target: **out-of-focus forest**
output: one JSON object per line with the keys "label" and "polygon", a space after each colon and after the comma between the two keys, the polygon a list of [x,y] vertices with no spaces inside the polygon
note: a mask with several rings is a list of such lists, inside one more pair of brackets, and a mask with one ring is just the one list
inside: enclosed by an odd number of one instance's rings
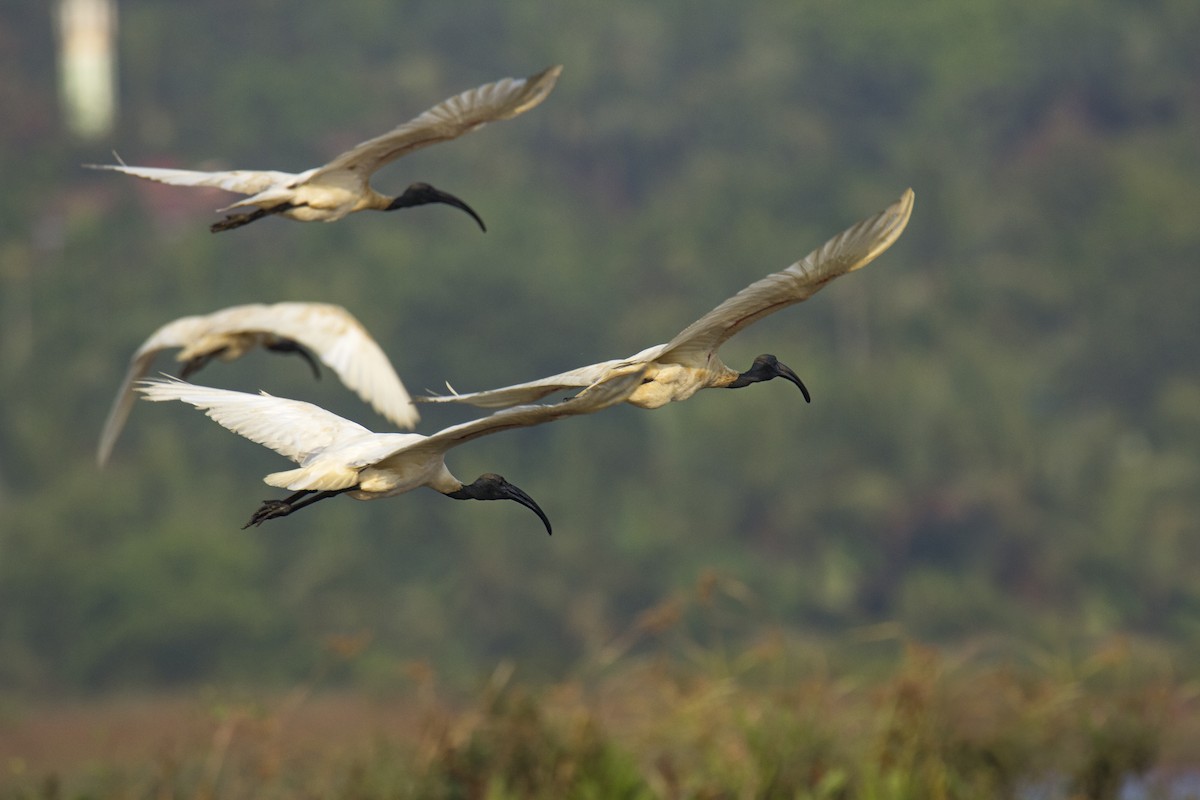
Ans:
{"label": "out-of-focus forest", "polygon": [[[735,650],[776,635],[828,642],[882,626],[902,640],[1061,652],[1120,634],[1192,666],[1200,649],[1200,279],[1200,48],[1200,4],[1182,0],[863,3],[757,1],[733,3],[158,3],[124,0],[119,5],[119,118],[112,135],[86,142],[67,133],[57,98],[53,18],[45,4],[8,4],[0,16],[0,668],[0,690],[37,695],[222,683],[281,686],[310,675],[339,636],[369,642],[334,680],[383,687],[417,663],[468,684],[504,661],[529,680],[557,680],[584,665],[653,646],[656,610]],[[909,185],[918,199],[908,231],[878,262],[740,334],[721,353],[737,369],[768,351],[796,369],[815,395],[810,406],[782,380],[735,392],[712,391],[650,413],[630,407],[481,439],[447,457],[459,477],[498,471],[536,497],[556,526],[552,538],[516,503],[453,503],[428,490],[369,504],[339,499],[251,531],[239,528],[270,489],[260,479],[288,462],[178,404],[138,404],[106,470],[94,465],[96,437],[131,353],[154,328],[175,317],[253,301],[318,300],[344,304],[376,335],[411,390],[491,388],[630,353],[669,338],[718,302],[893,201]],[[387,194],[422,179],[464,198],[488,223],[486,235],[446,206],[355,216],[327,226],[271,219],[215,236],[207,230],[231,195],[156,185],[80,167],[95,162],[205,168],[306,169],[461,90],[563,63],[559,86],[540,108],[389,165],[373,182]],[[315,383],[301,362],[260,353],[198,374],[198,382],[310,400],[380,431],[388,425],[328,374]],[[699,582],[725,587],[722,610],[691,622],[683,597]],[[473,408],[423,408],[422,433],[472,417]]]}

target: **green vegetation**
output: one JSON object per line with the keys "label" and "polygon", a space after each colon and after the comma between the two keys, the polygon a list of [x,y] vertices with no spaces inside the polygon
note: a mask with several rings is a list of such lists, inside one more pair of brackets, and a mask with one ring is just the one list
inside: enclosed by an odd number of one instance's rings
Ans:
{"label": "green vegetation", "polygon": [[[979,645],[942,652],[867,630],[820,643],[769,631],[739,650],[687,633],[689,616],[715,627],[744,588],[711,574],[691,591],[642,616],[625,639],[651,645],[652,655],[598,660],[563,681],[533,685],[517,676],[514,661],[500,662],[482,685],[465,694],[448,689],[424,661],[398,665],[391,679],[356,693],[315,691],[327,675],[368,655],[368,637],[344,637],[328,642],[323,664],[313,678],[284,696],[211,689],[188,701],[162,696],[96,704],[58,715],[17,753],[38,752],[40,759],[10,758],[0,779],[0,798],[71,797],[576,798],[741,797],[905,800],[919,798],[1123,797],[1134,780],[1142,798],[1182,797],[1179,770],[1196,759],[1195,687],[1182,684],[1166,659],[1140,643],[1115,639],[1080,657],[1026,651],[1024,659],[996,661],[997,648]],[[80,760],[68,732],[86,729],[105,761]],[[10,709],[0,723],[0,747],[11,747],[23,711]]]}
{"label": "green vegetation", "polygon": [[[500,662],[515,664],[520,680],[476,701],[463,735],[401,747],[402,771],[386,753],[312,764],[344,796],[633,796],[963,797],[1010,793],[1027,772],[1044,769],[1090,797],[1160,758],[1162,718],[1200,654],[1199,150],[1200,4],[1009,0],[852,4],[834,2],[401,4],[161,3],[121,2],[121,118],[110,142],[72,142],[58,124],[50,15],[41,4],[7,9],[0,22],[0,175],[0,696],[34,697],[222,685],[285,687],[311,674],[326,639],[369,631],[372,647],[325,679],[333,688],[396,690],[398,664],[426,662],[451,697]],[[910,185],[918,195],[910,229],[880,261],[747,331],[722,351],[732,365],[772,351],[805,378],[814,404],[775,384],[702,395],[652,413],[630,408],[477,441],[450,457],[456,474],[498,471],[534,495],[556,525],[550,540],[513,504],[452,503],[429,491],[369,504],[339,499],[249,532],[238,528],[270,490],[258,481],[284,462],[187,409],[140,404],[104,472],[93,466],[95,440],[129,354],[155,326],[177,316],[253,301],[320,300],[344,304],[375,333],[410,388],[488,388],[632,352],[666,339],[721,300],[891,201]],[[78,169],[117,150],[129,163],[302,169],[467,87],[563,62],[560,87],[538,110],[401,161],[376,177],[385,191],[423,179],[465,198],[488,222],[487,235],[437,207],[307,226],[274,219],[215,237],[206,230],[224,199]],[[677,623],[715,627],[698,665],[683,647],[643,670],[646,643],[622,632],[712,570],[745,589],[743,612]],[[200,373],[205,382],[311,400],[376,428],[386,425],[332,379],[314,383],[299,363],[262,355]],[[729,665],[773,635],[821,648],[876,625],[913,644],[909,657],[867,646],[813,673],[771,659],[750,683]],[[1128,691],[1053,666],[1086,664],[1115,640],[1133,641]],[[633,681],[615,703],[674,697],[651,721],[607,719],[609,669]],[[206,792],[195,760],[155,779],[183,794]],[[550,774],[523,767],[522,747],[559,754]],[[469,409],[428,409],[421,431],[469,418]],[[989,656],[960,673],[953,655],[983,643]],[[560,703],[565,677],[578,674],[582,701]],[[1143,657],[1163,668],[1141,681]]]}

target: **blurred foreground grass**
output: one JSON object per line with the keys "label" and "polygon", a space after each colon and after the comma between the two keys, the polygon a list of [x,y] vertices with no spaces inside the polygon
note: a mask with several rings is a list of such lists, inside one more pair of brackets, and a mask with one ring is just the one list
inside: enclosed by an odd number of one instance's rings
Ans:
{"label": "blurred foreground grass", "polygon": [[1200,761],[1200,711],[1195,680],[1179,673],[1172,658],[1151,644],[1124,639],[1095,642],[1082,652],[1046,654],[990,642],[944,650],[912,642],[885,628],[856,632],[837,641],[805,641],[773,630],[737,647],[723,644],[723,633],[745,588],[710,573],[695,588],[644,612],[626,635],[557,684],[526,684],[513,662],[501,662],[473,693],[445,687],[430,667],[417,660],[346,681],[347,669],[369,657],[369,634],[329,640],[324,664],[310,682],[285,693],[211,688],[166,696],[93,700],[75,704],[7,701],[0,709],[0,797],[7,798],[918,798],[1181,798]]}

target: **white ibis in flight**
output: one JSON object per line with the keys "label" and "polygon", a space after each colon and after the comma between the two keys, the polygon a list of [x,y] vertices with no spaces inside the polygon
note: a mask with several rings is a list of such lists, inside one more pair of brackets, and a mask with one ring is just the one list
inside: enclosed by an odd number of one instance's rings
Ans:
{"label": "white ibis in flight", "polygon": [[83,165],[90,168],[112,170],[172,185],[213,187],[250,196],[219,210],[253,209],[247,212],[232,213],[210,227],[213,233],[236,228],[274,214],[296,220],[332,222],[363,209],[386,211],[432,203],[444,203],[465,211],[486,231],[484,224],[474,210],[458,198],[424,183],[413,183],[401,194],[392,198],[375,191],[368,182],[372,174],[387,163],[429,145],[454,139],[490,122],[516,117],[541,103],[553,88],[563,67],[558,64],[526,79],[507,78],[453,96],[391,131],[361,143],[322,166],[296,174],[275,171],[241,170],[209,172],[124,165]]}
{"label": "white ibis in flight", "polygon": [[376,433],[308,402],[199,386],[173,379],[141,380],[137,388],[150,401],[179,400],[206,411],[207,415],[233,432],[268,447],[300,464],[299,468],[265,475],[266,484],[295,492],[285,498],[265,500],[243,528],[286,515],[322,500],[342,494],[362,501],[398,495],[426,486],[454,499],[513,500],[533,510],[552,534],[548,517],[531,497],[499,475],[487,472],[468,485],[451,475],[443,459],[448,450],[478,437],[509,429],[536,425],[574,415],[591,413],[622,401],[641,383],[641,373],[631,372],[584,395],[556,404],[519,406],[447,428],[429,436],[413,433]]}
{"label": "white ibis in flight", "polygon": [[627,402],[648,410],[690,397],[703,388],[738,388],[779,377],[796,384],[809,402],[810,394],[796,373],[769,353],[756,357],[748,370],[741,373],[723,364],[716,352],[725,341],[752,323],[783,308],[804,301],[836,277],[861,268],[885,251],[902,234],[912,211],[914,195],[910,188],[893,205],[853,226],[786,269],[756,281],[687,327],[668,343],[650,347],[627,358],[606,361],[537,380],[492,390],[414,397],[417,402],[441,403],[456,402],[491,408],[531,402],[555,392],[582,388],[583,394],[616,377],[644,370],[644,382],[633,391]]}

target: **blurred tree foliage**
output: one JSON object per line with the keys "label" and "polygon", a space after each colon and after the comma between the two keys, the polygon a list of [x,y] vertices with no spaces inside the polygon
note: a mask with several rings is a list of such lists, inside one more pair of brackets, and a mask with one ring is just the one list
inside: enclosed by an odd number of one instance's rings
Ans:
{"label": "blurred tree foliage", "polygon": [[[272,681],[305,673],[327,635],[370,630],[376,660],[425,659],[464,677],[504,656],[547,678],[599,652],[641,612],[712,566],[750,586],[765,622],[820,633],[888,620],[929,641],[1002,633],[1044,645],[1129,630],[1200,653],[1200,374],[1196,330],[1200,195],[1198,3],[1043,0],[846,4],[836,2],[461,4],[214,2],[186,6],[125,0],[120,5],[121,124],[109,143],[71,141],[56,111],[52,21],[45,5],[8,6],[0,18],[0,175],[0,663],[0,686],[50,689],[229,678]],[[552,540],[515,504],[451,503],[429,491],[373,504],[339,500],[252,532],[237,529],[268,490],[258,480],[284,462],[183,407],[137,407],[109,469],[94,468],[94,441],[129,354],[153,328],[174,317],[251,301],[323,300],[348,306],[384,344],[409,388],[486,388],[633,352],[667,338],[737,289],[791,262],[913,185],[918,201],[908,232],[878,263],[744,333],[722,352],[733,366],[770,351],[797,369],[816,395],[808,407],[784,384],[708,394],[649,414],[632,408],[481,440],[450,455],[460,477],[497,470],[535,496],[557,525]],[[558,90],[533,113],[405,159],[376,177],[385,192],[422,179],[465,197],[488,221],[487,235],[439,206],[310,226],[272,220],[215,237],[206,228],[226,198],[80,170],[115,149],[132,164],[303,169],[464,89],[508,75],[526,75],[554,62],[566,65]],[[330,378],[313,384],[300,364],[260,354],[200,375],[213,384],[308,399],[382,430],[383,423]],[[423,432],[470,417],[470,409],[427,409]]]}

